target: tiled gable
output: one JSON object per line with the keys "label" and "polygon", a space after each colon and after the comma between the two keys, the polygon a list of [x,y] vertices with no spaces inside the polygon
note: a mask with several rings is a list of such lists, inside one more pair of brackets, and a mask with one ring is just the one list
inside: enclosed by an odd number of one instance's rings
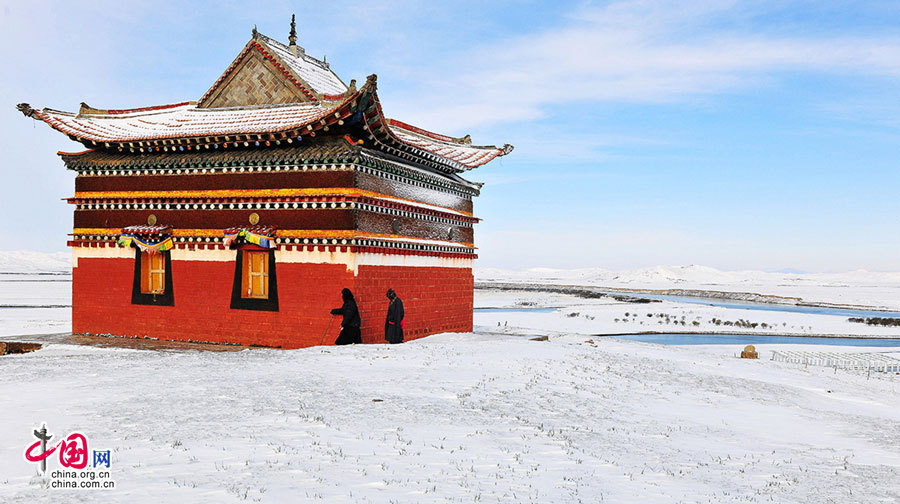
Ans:
{"label": "tiled gable", "polygon": [[295,103],[311,101],[300,89],[286,78],[283,73],[279,71],[258,51],[247,51],[235,67],[201,103],[199,108],[212,108]]}

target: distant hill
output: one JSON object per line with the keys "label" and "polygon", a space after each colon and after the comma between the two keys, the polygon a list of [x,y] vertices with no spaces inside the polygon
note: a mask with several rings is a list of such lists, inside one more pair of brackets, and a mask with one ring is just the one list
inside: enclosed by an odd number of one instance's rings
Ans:
{"label": "distant hill", "polygon": [[72,257],[70,252],[60,252],[48,253],[24,250],[6,251],[0,250],[0,273],[41,273],[58,274],[71,273],[72,265]]}
{"label": "distant hill", "polygon": [[871,272],[863,270],[839,273],[812,273],[795,270],[776,272],[746,271],[725,271],[698,265],[680,266],[657,266],[631,270],[613,271],[600,268],[589,268],[568,270],[544,268],[534,268],[516,271],[492,268],[474,268],[475,281],[522,282],[573,284],[633,288],[650,288],[661,289],[684,288],[716,289],[720,288],[739,289],[753,286],[774,287],[787,287],[808,285],[825,287],[870,286],[900,285],[900,272]]}

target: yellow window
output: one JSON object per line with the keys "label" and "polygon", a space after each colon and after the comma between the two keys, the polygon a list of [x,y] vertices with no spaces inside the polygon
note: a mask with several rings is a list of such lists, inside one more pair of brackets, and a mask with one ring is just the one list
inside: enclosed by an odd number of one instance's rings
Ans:
{"label": "yellow window", "polygon": [[247,298],[268,298],[268,284],[269,280],[268,271],[268,252],[252,251],[243,251],[242,280],[242,297]]}
{"label": "yellow window", "polygon": [[147,252],[141,252],[141,292],[147,294],[160,294],[164,293],[165,285],[165,255],[161,253],[151,254]]}

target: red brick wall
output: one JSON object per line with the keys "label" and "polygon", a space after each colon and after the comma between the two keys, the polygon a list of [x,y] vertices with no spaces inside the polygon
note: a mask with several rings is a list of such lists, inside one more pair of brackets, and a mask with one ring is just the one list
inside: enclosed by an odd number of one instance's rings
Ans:
{"label": "red brick wall", "polygon": [[[387,307],[386,290],[392,287],[403,300],[406,313],[406,341],[445,331],[470,331],[472,327],[472,309],[473,277],[470,269],[362,266],[356,278],[344,265],[277,263],[279,311],[232,310],[230,305],[234,266],[233,262],[221,262],[172,260],[174,306],[131,305],[134,259],[81,258],[73,272],[73,332],[125,336],[148,336],[169,340],[211,341],[293,348],[319,345],[330,319],[329,310],[341,306],[340,289],[347,287],[354,291],[363,321],[362,336],[365,343],[383,343],[383,325]],[[332,344],[339,333],[340,319],[336,316],[325,339],[325,344]]]}
{"label": "red brick wall", "polygon": [[385,318],[389,302],[385,295],[388,288],[393,288],[404,304],[405,316],[404,336],[406,341],[442,332],[470,332],[473,325],[473,277],[471,269],[462,268],[366,266],[360,266],[354,292],[363,318],[362,337],[365,343],[383,342]]}

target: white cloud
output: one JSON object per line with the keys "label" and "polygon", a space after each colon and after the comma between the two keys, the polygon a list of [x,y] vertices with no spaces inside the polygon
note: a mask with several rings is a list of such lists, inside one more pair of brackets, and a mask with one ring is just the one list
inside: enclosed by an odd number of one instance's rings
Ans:
{"label": "white cloud", "polygon": [[748,4],[731,1],[678,3],[649,0],[622,1],[600,8],[582,8],[571,15],[567,26],[535,34],[529,34],[475,49],[451,61],[416,62],[415,78],[425,82],[418,97],[406,95],[390,104],[391,113],[438,130],[456,130],[501,122],[531,121],[552,113],[552,107],[572,103],[611,102],[658,103],[696,99],[708,95],[745,89],[767,83],[780,71],[838,73],[853,75],[900,77],[900,37],[771,35],[758,26],[754,31],[718,28],[716,21],[747,17]]}

